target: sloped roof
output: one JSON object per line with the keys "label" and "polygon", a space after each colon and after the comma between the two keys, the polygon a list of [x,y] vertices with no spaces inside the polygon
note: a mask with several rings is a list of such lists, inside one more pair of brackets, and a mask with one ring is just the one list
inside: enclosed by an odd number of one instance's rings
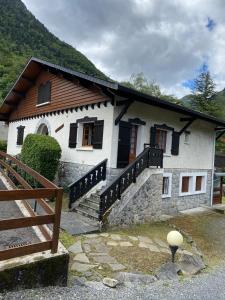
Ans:
{"label": "sloped roof", "polygon": [[88,75],[84,73],[79,72],[54,64],[48,62],[34,57],[32,57],[28,62],[11,89],[5,98],[3,103],[0,109],[0,120],[8,120],[10,114],[19,101],[23,98],[29,88],[31,83],[35,81],[39,74],[43,69],[43,68],[55,73],[59,72],[66,77],[72,77],[80,79],[91,82],[97,85],[110,93],[129,99],[149,104],[150,105],[156,106],[188,116],[206,121],[215,124],[219,126],[225,127],[225,121],[210,116],[184,107],[137,91],[133,89],[124,86],[116,82],[103,80],[93,76]]}

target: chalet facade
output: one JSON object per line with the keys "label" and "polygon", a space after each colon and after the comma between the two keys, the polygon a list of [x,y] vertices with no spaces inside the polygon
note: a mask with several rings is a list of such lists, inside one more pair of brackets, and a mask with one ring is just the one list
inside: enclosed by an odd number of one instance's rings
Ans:
{"label": "chalet facade", "polygon": [[161,205],[163,213],[169,213],[184,209],[196,207],[203,204],[212,205],[215,139],[217,130],[224,130],[225,122],[174,104],[143,94],[110,81],[105,81],[77,72],[73,71],[33,58],[29,62],[11,90],[6,97],[0,111],[1,120],[9,122],[8,145],[8,154],[15,155],[20,153],[24,138],[30,133],[48,134],[57,139],[62,149],[61,166],[59,172],[59,179],[62,185],[67,185],[77,180],[103,160],[107,158],[107,173],[109,182],[119,174],[141,154],[145,148],[160,149],[163,153],[163,167],[161,171],[162,180],[160,190],[162,200]]}

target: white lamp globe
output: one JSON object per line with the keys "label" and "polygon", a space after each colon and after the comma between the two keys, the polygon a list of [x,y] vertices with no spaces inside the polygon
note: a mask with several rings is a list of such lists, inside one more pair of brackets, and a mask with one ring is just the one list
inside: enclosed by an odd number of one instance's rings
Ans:
{"label": "white lamp globe", "polygon": [[182,245],[183,243],[183,237],[181,233],[177,231],[170,231],[167,236],[167,241],[170,246],[178,246],[178,247]]}

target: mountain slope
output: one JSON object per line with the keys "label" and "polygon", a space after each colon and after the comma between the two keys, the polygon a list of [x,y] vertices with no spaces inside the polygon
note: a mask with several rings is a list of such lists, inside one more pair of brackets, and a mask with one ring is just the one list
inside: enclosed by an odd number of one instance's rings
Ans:
{"label": "mountain slope", "polygon": [[104,79],[108,78],[104,74],[95,67],[93,63],[82,54],[71,46],[61,41],[47,30],[26,8],[24,4],[19,0],[0,0],[0,102],[2,100],[29,58],[33,56],[73,69],[77,71],[84,72]]}

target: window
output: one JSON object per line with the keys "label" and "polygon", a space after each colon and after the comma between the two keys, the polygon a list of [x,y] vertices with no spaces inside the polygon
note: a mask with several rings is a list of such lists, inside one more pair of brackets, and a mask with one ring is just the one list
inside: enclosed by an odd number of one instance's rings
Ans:
{"label": "window", "polygon": [[92,141],[93,143],[93,133],[94,123],[87,123],[83,124],[83,133],[82,146],[91,146],[93,145]]}
{"label": "window", "polygon": [[23,144],[24,134],[24,130],[25,126],[21,126],[17,127],[17,145],[21,145]]}
{"label": "window", "polygon": [[41,84],[38,88],[38,96],[37,103],[38,105],[46,103],[49,103],[51,100],[51,83],[49,80],[48,82]]}
{"label": "window", "polygon": [[90,122],[82,122],[78,119],[76,123],[71,123],[70,125],[69,142],[69,147],[72,148],[79,148],[76,150],[90,150],[90,148],[97,149],[102,149],[103,142],[104,120],[100,120],[98,121],[96,117],[96,121]]}
{"label": "window", "polygon": [[156,145],[160,148],[158,149],[163,149],[164,154],[166,152],[167,138],[167,131],[165,130],[160,129],[156,129]]}
{"label": "window", "polygon": [[190,178],[189,176],[186,176],[182,177],[182,193],[187,193],[189,192],[190,184]]}
{"label": "window", "polygon": [[171,193],[172,181],[172,174],[170,173],[164,173],[163,176],[163,181],[162,192],[162,196],[163,198],[170,197],[171,197]]}
{"label": "window", "polygon": [[191,195],[202,193],[205,193],[206,191],[206,185],[207,173],[205,172],[201,172],[203,173],[181,173],[180,176],[180,190],[179,194],[180,196]]}

